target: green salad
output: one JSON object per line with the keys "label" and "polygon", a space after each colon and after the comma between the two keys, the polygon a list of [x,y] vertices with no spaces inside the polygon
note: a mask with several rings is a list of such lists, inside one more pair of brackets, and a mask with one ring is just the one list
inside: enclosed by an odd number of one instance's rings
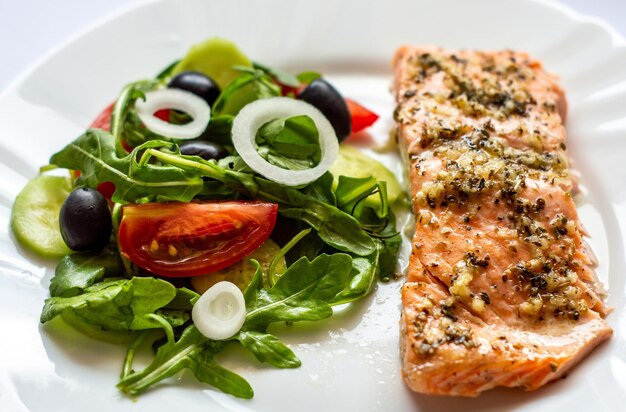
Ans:
{"label": "green salad", "polygon": [[[188,54],[153,78],[129,83],[84,133],[52,156],[49,162],[14,200],[11,227],[20,244],[38,255],[59,260],[41,314],[41,323],[63,321],[91,338],[128,346],[117,387],[132,397],[187,368],[200,381],[236,397],[251,398],[254,390],[243,377],[219,365],[214,357],[229,345],[242,345],[259,361],[280,368],[296,368],[302,364],[295,353],[267,330],[271,324],[322,320],[333,316],[333,307],[358,301],[371,293],[378,281],[386,281],[395,276],[400,239],[391,205],[403,196],[395,176],[381,164],[342,141],[372,124],[379,116],[345,97],[317,72],[288,74],[248,59],[233,43],[222,39],[210,39],[191,48]],[[133,365],[136,353],[152,351],[152,361],[142,370]],[[68,175],[60,176],[54,169],[68,169]]]}

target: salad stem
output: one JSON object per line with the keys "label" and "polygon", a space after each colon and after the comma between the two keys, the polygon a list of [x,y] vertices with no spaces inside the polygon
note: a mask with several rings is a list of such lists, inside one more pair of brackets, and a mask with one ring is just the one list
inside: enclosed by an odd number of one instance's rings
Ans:
{"label": "salad stem", "polygon": [[151,313],[144,316],[155,321],[159,323],[166,335],[167,340],[167,344],[173,345],[175,343],[174,332],[172,327],[170,323],[161,316]]}
{"label": "salad stem", "polygon": [[117,101],[115,103],[111,117],[110,130],[115,140],[115,147],[117,155],[121,157],[126,155],[126,151],[121,143],[121,135],[125,116],[124,115],[125,107],[129,102],[133,86],[132,84],[125,87]]}
{"label": "salad stem", "polygon": [[[119,203],[115,203],[112,209],[113,236],[117,237],[119,229],[119,225],[122,217],[122,205]],[[120,249],[119,242],[115,242],[121,260],[127,277],[131,277],[135,275],[136,271],[133,267],[132,262],[126,257],[122,254]]]}
{"label": "salad stem", "polygon": [[219,168],[208,163],[203,163],[196,161],[185,159],[178,156],[165,153],[155,149],[148,149],[144,154],[140,160],[140,164],[145,164],[150,157],[154,157],[164,163],[180,167],[184,169],[188,169],[197,170],[205,173],[207,177],[210,177],[220,181],[226,180],[226,174]]}
{"label": "salad stem", "polygon": [[303,230],[294,236],[279,252],[272,260],[268,268],[268,280],[270,288],[273,287],[277,280],[276,273],[276,267],[278,263],[289,251],[292,248],[303,238],[310,233],[312,229],[308,228]]}
{"label": "salad stem", "polygon": [[150,332],[148,329],[144,331],[140,332],[130,344],[126,353],[121,373],[120,374],[120,380],[122,380],[132,373],[133,373],[132,366],[136,351],[142,344],[145,340],[147,336]]}

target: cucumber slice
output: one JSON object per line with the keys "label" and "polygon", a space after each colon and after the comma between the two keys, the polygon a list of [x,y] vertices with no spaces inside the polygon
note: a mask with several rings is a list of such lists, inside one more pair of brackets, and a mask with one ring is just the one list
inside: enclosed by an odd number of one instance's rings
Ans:
{"label": "cucumber slice", "polygon": [[212,78],[222,90],[233,80],[242,73],[232,68],[234,66],[239,66],[252,67],[252,63],[238,48],[235,44],[227,40],[218,38],[213,38],[201,43],[194,45],[187,54],[175,67],[172,72],[172,76],[184,71],[195,71],[200,72]]}
{"label": "cucumber slice", "polygon": [[233,92],[229,98],[225,100],[223,107],[219,112],[220,115],[231,115],[236,116],[243,107],[252,102],[258,99],[259,94],[257,85],[249,84]]}
{"label": "cucumber slice", "polygon": [[[344,176],[357,178],[374,177],[377,181],[386,181],[387,192],[389,204],[393,204],[403,193],[402,189],[394,174],[381,163],[368,156],[358,149],[352,146],[344,145],[340,145],[338,158],[330,169],[334,178],[333,185],[334,190],[337,186],[339,176]],[[378,195],[373,195],[367,198],[366,203],[370,206],[375,208],[380,205],[380,199]]]}
{"label": "cucumber slice", "polygon": [[[255,268],[248,260],[253,259],[258,261],[263,269],[263,273],[266,274],[269,266],[273,258],[280,252],[281,248],[272,240],[268,239],[258,248],[253,252],[241,260],[226,268],[206,275],[193,277],[191,279],[191,283],[195,291],[201,294],[217,283],[225,280],[233,283],[244,291],[255,273]],[[286,264],[283,257],[276,267],[276,272],[281,275],[286,269]]]}
{"label": "cucumber slice", "polygon": [[21,245],[44,258],[59,258],[71,252],[62,239],[59,227],[59,214],[63,203],[73,188],[69,177],[41,175],[29,181],[16,198],[12,209],[11,226],[16,238]]}

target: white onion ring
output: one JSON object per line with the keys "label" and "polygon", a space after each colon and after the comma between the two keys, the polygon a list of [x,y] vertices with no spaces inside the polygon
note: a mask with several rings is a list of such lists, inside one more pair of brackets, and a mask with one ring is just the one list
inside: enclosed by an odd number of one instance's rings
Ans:
{"label": "white onion ring", "polygon": [[[179,89],[171,89],[167,88],[152,91],[145,93],[146,100],[137,99],[135,106],[138,116],[149,130],[159,135],[176,139],[192,139],[201,135],[206,128],[210,119],[211,110],[208,104],[200,97],[190,92]],[[183,125],[175,125],[162,120],[154,116],[157,111],[170,109],[181,111],[192,117],[192,121]]]}
{"label": "white onion ring", "polygon": [[[319,178],[331,167],[338,157],[338,140],[332,126],[325,116],[315,107],[306,102],[285,97],[273,97],[255,101],[247,105],[238,113],[233,122],[232,129],[232,138],[235,149],[249,167],[266,178],[283,185],[296,186],[307,184]],[[258,154],[255,142],[257,130],[265,124],[275,119],[292,117],[306,115],[312,119],[318,131],[321,151],[321,159],[318,165],[312,168],[304,170],[288,170],[271,164]]]}
{"label": "white onion ring", "polygon": [[230,338],[240,330],[245,320],[247,312],[246,311],[245,301],[242,291],[234,284],[227,281],[221,281],[214,285],[201,295],[192,308],[192,319],[197,329],[206,337],[213,340],[222,340]]}

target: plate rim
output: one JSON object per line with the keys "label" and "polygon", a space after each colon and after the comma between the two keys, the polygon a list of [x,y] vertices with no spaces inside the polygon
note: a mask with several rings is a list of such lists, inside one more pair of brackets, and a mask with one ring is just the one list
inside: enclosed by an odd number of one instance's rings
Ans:
{"label": "plate rim", "polygon": [[[0,92],[0,101],[10,97],[24,82],[28,81],[29,77],[65,49],[75,42],[104,26],[126,14],[147,6],[153,3],[169,2],[172,0],[140,0],[123,6],[97,19],[71,34],[44,53],[17,76]],[[623,47],[626,43],[626,38],[624,37],[608,23],[600,18],[583,14],[573,9],[569,6],[554,0],[514,0],[518,3],[532,3],[544,5],[558,11],[562,12],[573,23],[592,24],[604,30],[611,35],[611,39],[613,43],[613,47]],[[527,403],[526,406],[532,405]]]}
{"label": "plate rim", "polygon": [[[26,81],[28,77],[66,48],[76,41],[119,17],[153,3],[167,2],[172,0],[136,0],[109,12],[71,33],[58,42],[29,64],[0,91],[0,100],[2,100],[8,95],[20,87],[20,85]],[[576,10],[570,6],[557,0],[512,0],[519,3],[533,3],[548,7],[561,12],[573,21],[592,24],[605,30],[611,35],[611,39],[617,47],[626,47],[626,34],[623,35],[608,22],[600,17],[585,14]],[[376,2],[376,0],[359,0],[364,1]],[[334,1],[332,0],[319,0],[322,1]]]}

